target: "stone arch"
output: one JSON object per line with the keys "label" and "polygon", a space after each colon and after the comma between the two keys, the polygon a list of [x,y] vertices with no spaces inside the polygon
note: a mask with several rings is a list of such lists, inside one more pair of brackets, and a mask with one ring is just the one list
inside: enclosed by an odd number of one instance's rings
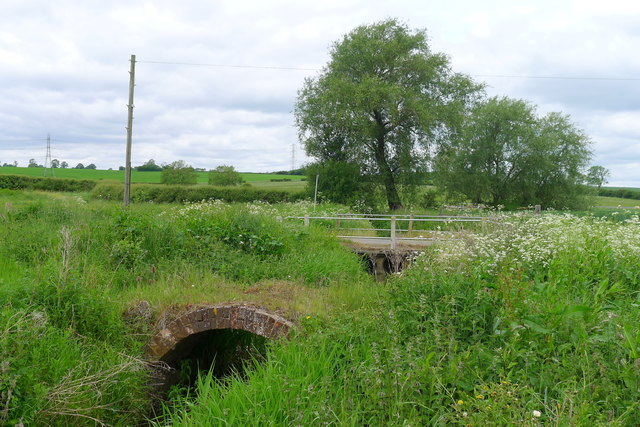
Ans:
{"label": "stone arch", "polygon": [[258,308],[242,304],[221,304],[215,305],[201,306],[185,310],[182,314],[170,321],[155,334],[148,343],[146,348],[148,356],[155,361],[169,362],[173,352],[180,343],[191,336],[207,331],[228,329],[243,330],[268,339],[274,339],[287,336],[294,325],[288,320],[274,313]]}

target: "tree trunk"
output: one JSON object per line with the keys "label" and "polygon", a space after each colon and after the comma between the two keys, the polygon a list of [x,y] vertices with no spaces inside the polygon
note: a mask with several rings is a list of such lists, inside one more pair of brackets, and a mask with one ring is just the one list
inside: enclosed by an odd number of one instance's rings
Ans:
{"label": "tree trunk", "polygon": [[396,186],[395,179],[387,160],[384,135],[379,135],[376,140],[374,155],[379,170],[381,174],[386,193],[389,209],[393,211],[398,210],[403,208]]}

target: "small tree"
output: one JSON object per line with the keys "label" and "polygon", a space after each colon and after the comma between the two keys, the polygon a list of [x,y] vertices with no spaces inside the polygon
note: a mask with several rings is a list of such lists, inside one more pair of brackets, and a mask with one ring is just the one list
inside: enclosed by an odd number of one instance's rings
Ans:
{"label": "small tree", "polygon": [[138,171],[162,171],[162,167],[156,164],[156,163],[154,159],[150,159],[142,165],[141,165],[134,168]]}
{"label": "small tree", "polygon": [[610,176],[609,170],[602,166],[591,166],[587,172],[587,181],[590,185],[594,185],[599,189],[603,185],[607,183]]}
{"label": "small tree", "polygon": [[60,166],[60,161],[57,159],[53,159],[51,162],[51,168],[59,168]]}
{"label": "small tree", "polygon": [[97,167],[95,164],[92,163],[88,165],[84,168],[86,169],[90,169],[94,170],[98,168]]}
{"label": "small tree", "polygon": [[85,168],[83,164],[82,163],[78,163],[75,167],[75,169],[83,169]]}
{"label": "small tree", "polygon": [[29,159],[28,166],[30,168],[36,167],[40,167],[35,160],[35,159],[31,158],[33,159]]}
{"label": "small tree", "polygon": [[60,163],[60,168],[65,169],[69,167],[68,163],[65,161],[64,161]]}
{"label": "small tree", "polygon": [[244,181],[240,173],[235,170],[233,166],[222,165],[217,167],[213,170],[209,171],[208,178],[208,184],[212,185],[227,186],[232,186],[240,184],[244,182]]}
{"label": "small tree", "polygon": [[161,182],[164,184],[192,185],[197,183],[197,174],[194,169],[183,160],[178,160],[164,166],[161,175]]}

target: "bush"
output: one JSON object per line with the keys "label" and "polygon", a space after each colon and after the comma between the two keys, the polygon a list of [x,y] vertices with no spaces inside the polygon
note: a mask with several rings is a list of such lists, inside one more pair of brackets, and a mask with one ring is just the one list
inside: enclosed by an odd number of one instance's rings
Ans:
{"label": "bush", "polygon": [[623,188],[615,189],[601,188],[597,191],[599,196],[609,197],[624,198],[629,199],[640,200],[640,191]]}
{"label": "bush", "polygon": [[65,179],[52,177],[35,177],[15,175],[0,175],[0,188],[4,189],[19,190],[27,189],[34,190],[68,192],[92,191],[97,181],[87,180]]}
{"label": "bush", "polygon": [[364,200],[368,202],[371,197],[370,185],[364,181],[359,166],[353,163],[340,162],[336,161],[328,161],[324,163],[316,163],[308,166],[307,171],[310,178],[307,184],[307,192],[312,198],[315,191],[316,181],[315,176],[319,174],[318,185],[317,189],[323,200],[349,205],[353,205],[358,201]]}
{"label": "bush", "polygon": [[[294,202],[304,198],[304,193],[294,193],[283,191],[266,190],[247,187],[235,188],[207,186],[188,187],[180,186],[162,186],[150,184],[131,185],[131,201],[137,202],[174,203],[197,202],[204,200],[216,199],[228,202],[243,202],[262,201],[270,203],[287,202]],[[123,189],[122,185],[104,184],[97,184],[91,193],[93,198],[105,200],[121,200],[123,196]]]}
{"label": "bush", "polygon": [[164,184],[193,185],[197,184],[197,174],[194,169],[194,168],[186,164],[183,160],[179,160],[165,166],[161,173],[161,182]]}
{"label": "bush", "polygon": [[233,166],[222,165],[217,167],[213,170],[209,171],[208,178],[208,182],[210,185],[229,186],[234,186],[243,183],[244,181],[240,173],[236,172]]}

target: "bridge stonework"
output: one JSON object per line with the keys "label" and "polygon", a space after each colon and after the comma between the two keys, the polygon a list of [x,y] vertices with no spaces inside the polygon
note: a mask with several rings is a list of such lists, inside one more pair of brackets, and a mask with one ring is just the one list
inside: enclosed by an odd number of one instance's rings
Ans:
{"label": "bridge stonework", "polygon": [[200,306],[186,310],[180,315],[169,322],[156,333],[147,344],[146,351],[150,359],[166,362],[170,362],[171,354],[181,341],[195,334],[211,330],[230,329],[244,330],[269,339],[274,339],[287,336],[295,324],[278,315],[259,308],[240,304],[223,304],[217,305]]}

